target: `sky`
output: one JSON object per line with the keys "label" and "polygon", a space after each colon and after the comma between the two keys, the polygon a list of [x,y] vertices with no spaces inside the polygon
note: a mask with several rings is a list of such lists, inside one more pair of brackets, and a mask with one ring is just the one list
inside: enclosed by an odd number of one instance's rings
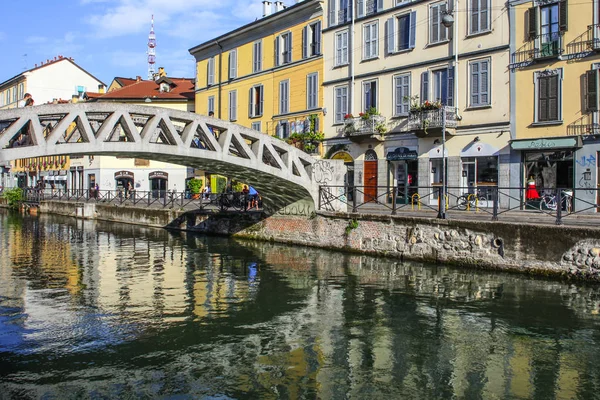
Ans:
{"label": "sky", "polygon": [[[152,14],[154,16],[156,40],[156,68],[163,66],[170,77],[193,77],[195,73],[194,59],[188,51],[192,47],[262,17],[262,0],[32,0],[26,1],[0,0],[2,20],[0,27],[0,83],[42,62],[60,55],[73,58],[77,64],[108,85],[115,76],[134,78],[139,75],[146,79],[148,67],[146,52]],[[287,6],[294,4],[295,0],[283,0]]]}

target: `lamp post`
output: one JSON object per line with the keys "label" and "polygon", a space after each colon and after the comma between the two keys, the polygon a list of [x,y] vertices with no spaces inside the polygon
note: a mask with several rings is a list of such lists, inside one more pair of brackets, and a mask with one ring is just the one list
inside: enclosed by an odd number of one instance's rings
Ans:
{"label": "lamp post", "polygon": [[[446,104],[442,104],[441,112],[442,110],[442,178],[441,205],[438,218],[446,219],[446,205],[447,191],[446,146]],[[441,20],[442,24],[447,28],[451,28],[454,24],[454,17],[450,12],[445,12]],[[454,33],[452,41],[456,44],[456,35]],[[457,56],[455,48],[455,56]]]}

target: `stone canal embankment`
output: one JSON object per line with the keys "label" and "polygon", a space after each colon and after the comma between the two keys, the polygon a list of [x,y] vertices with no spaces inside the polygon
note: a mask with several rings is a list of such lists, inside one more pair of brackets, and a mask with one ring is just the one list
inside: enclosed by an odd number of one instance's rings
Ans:
{"label": "stone canal embankment", "polygon": [[249,239],[272,241],[368,254],[486,269],[517,272],[547,276],[557,276],[587,280],[600,281],[600,229],[594,227],[541,225],[537,224],[459,219],[442,220],[434,218],[319,212],[306,216],[275,214],[270,216],[260,212],[203,214],[178,210],[150,209],[109,205],[45,201],[40,204],[40,212],[140,225],[192,231],[208,234],[225,235]]}

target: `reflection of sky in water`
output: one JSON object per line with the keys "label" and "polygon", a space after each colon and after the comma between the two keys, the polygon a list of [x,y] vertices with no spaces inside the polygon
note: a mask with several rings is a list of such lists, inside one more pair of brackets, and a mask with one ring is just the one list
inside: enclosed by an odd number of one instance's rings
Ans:
{"label": "reflection of sky in water", "polygon": [[288,246],[185,235],[121,225],[96,223],[74,224],[70,219],[25,219],[22,230],[0,229],[0,392],[12,397],[57,398],[310,398],[590,398],[600,391],[600,289],[510,275],[457,270]]}

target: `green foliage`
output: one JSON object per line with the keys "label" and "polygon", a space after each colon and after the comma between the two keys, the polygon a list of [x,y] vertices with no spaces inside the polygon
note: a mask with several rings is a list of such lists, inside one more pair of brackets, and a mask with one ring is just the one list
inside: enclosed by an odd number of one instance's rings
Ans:
{"label": "green foliage", "polygon": [[243,183],[235,181],[233,181],[232,184],[232,188],[234,192],[241,192],[243,189]]}
{"label": "green foliage", "polygon": [[188,180],[187,186],[191,193],[194,194],[198,194],[202,191],[203,183],[202,179],[195,178]]}
{"label": "green foliage", "polygon": [[8,206],[15,209],[18,208],[20,201],[21,203],[24,199],[24,194],[22,189],[20,188],[13,188],[9,189],[5,189],[2,194],[2,197],[7,200]]}
{"label": "green foliage", "polygon": [[380,114],[375,107],[371,107],[367,112],[359,114],[360,118],[364,120],[368,120],[372,118],[371,117],[375,116],[379,116]]}
{"label": "green foliage", "polygon": [[308,132],[300,133],[292,133],[286,141],[287,143],[303,150],[308,153],[313,153],[317,148],[319,143],[324,140],[324,133],[316,131],[316,122],[318,118],[318,115],[314,114],[309,116],[310,126]]}
{"label": "green foliage", "polygon": [[217,176],[216,183],[216,192],[219,193],[224,193],[227,185],[227,180],[226,178],[221,176]]}
{"label": "green foliage", "polygon": [[349,235],[351,231],[358,228],[359,224],[359,222],[355,219],[351,219],[345,229],[345,234],[348,235]]}

